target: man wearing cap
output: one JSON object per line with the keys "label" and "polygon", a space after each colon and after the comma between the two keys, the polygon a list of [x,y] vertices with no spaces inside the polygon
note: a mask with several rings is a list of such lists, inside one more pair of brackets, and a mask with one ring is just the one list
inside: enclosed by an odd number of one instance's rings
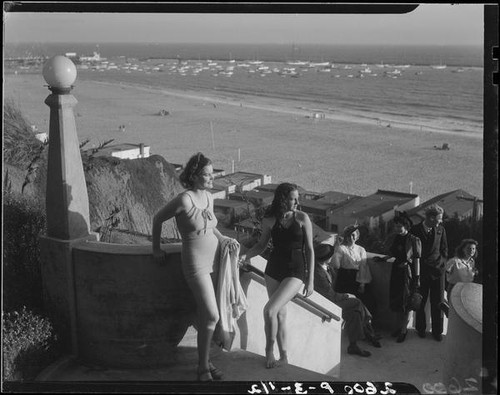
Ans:
{"label": "man wearing cap", "polygon": [[443,321],[443,314],[440,305],[444,297],[444,274],[448,251],[447,238],[445,228],[441,225],[443,218],[444,211],[439,205],[435,205],[428,208],[425,212],[425,219],[420,223],[412,227],[410,232],[414,235],[420,238],[422,246],[420,262],[420,292],[423,298],[420,308],[416,312],[416,322],[415,327],[419,336],[423,339],[426,335],[426,322],[425,305],[430,294],[432,336],[436,341],[442,341]]}
{"label": "man wearing cap", "polygon": [[328,264],[331,260],[334,253],[334,247],[328,244],[319,244],[315,249],[315,255],[316,265],[314,285],[315,290],[334,303],[342,308],[342,317],[344,320],[344,330],[346,331],[349,341],[349,345],[346,351],[350,354],[366,357],[371,355],[370,351],[363,350],[358,346],[357,341],[365,338],[369,338],[371,343],[376,347],[382,347],[375,336],[371,323],[371,315],[362,302],[352,294],[335,292],[333,287],[334,281],[334,274]]}

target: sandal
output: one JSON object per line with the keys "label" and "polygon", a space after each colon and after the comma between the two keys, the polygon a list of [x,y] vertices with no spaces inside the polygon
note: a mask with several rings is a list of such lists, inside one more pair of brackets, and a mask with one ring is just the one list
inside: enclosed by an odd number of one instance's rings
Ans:
{"label": "sandal", "polygon": [[222,380],[224,376],[223,372],[214,365],[209,360],[209,371],[214,381],[215,380]]}
{"label": "sandal", "polygon": [[202,371],[198,371],[198,381],[212,381],[214,380],[211,374],[210,370],[204,370]]}

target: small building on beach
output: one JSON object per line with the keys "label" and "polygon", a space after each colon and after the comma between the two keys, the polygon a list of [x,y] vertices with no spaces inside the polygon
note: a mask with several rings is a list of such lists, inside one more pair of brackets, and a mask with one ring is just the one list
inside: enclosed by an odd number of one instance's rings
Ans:
{"label": "small building on beach", "polygon": [[237,200],[227,199],[214,199],[214,212],[216,217],[218,221],[221,226],[231,228],[235,222],[238,222],[249,217],[255,211],[252,205],[248,206],[246,202]]}
{"label": "small building on beach", "polygon": [[431,206],[436,204],[443,208],[445,212],[444,218],[455,218],[462,220],[469,218],[475,220],[479,220],[483,215],[483,201],[477,197],[461,189],[457,189],[437,196],[428,200],[407,212],[410,218],[415,224],[419,223],[425,219],[425,210]]}
{"label": "small building on beach", "polygon": [[235,200],[242,201],[246,202],[247,201],[251,203],[255,208],[266,207],[271,204],[274,197],[273,193],[265,191],[253,190],[249,190],[251,191],[237,192],[233,193],[229,195],[229,199]]}
{"label": "small building on beach", "polygon": [[350,199],[339,206],[333,207],[329,214],[330,231],[341,231],[345,226],[357,223],[364,224],[371,229],[375,229],[393,219],[396,211],[407,211],[418,206],[420,202],[419,196],[415,194],[383,190],[380,190],[368,196],[356,199]]}
{"label": "small building on beach", "polygon": [[105,156],[109,156],[116,157],[122,159],[133,159],[146,158],[150,156],[150,147],[142,143],[138,144],[126,143],[121,144],[109,145],[99,149],[96,153],[91,152],[95,149],[86,150],[95,157]]}

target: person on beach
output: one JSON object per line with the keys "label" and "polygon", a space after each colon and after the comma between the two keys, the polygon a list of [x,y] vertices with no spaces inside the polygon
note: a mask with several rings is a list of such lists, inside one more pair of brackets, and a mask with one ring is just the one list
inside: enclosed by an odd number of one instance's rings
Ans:
{"label": "person on beach", "polygon": [[335,283],[335,291],[341,293],[348,293],[353,294],[363,302],[373,316],[375,316],[376,306],[375,298],[371,291],[369,284],[372,280],[371,273],[367,261],[366,249],[356,243],[360,236],[359,225],[349,225],[344,228],[341,242],[336,248],[332,261],[332,268],[337,271],[337,279]]}
{"label": "person on beach", "polygon": [[333,285],[335,276],[333,271],[329,265],[335,250],[333,246],[323,243],[315,247],[315,256],[316,262],[314,286],[315,290],[329,300],[342,308],[342,317],[344,321],[343,328],[346,332],[349,340],[349,344],[347,350],[348,354],[357,355],[368,358],[371,354],[369,351],[361,349],[357,343],[357,341],[367,338],[374,338],[375,334],[371,322],[372,316],[361,300],[357,298],[352,294],[335,292]]}
{"label": "person on beach", "polygon": [[197,346],[199,359],[198,364],[198,381],[206,381],[219,380],[223,378],[223,373],[210,362],[209,355],[212,339],[216,325],[219,320],[219,313],[217,305],[214,284],[214,262],[217,258],[219,242],[225,239],[216,227],[217,221],[213,209],[213,199],[208,190],[213,187],[213,168],[210,160],[201,153],[197,153],[190,158],[180,176],[180,180],[186,190],[178,195],[157,212],[153,220],[152,240],[154,260],[160,264],[166,263],[166,254],[160,247],[160,241],[162,225],[168,219],[175,217],[182,241],[182,268],[184,276],[196,302],[197,310]]}
{"label": "person on beach", "polygon": [[409,233],[412,225],[411,221],[405,213],[401,213],[393,219],[395,233],[388,241],[388,249],[389,255],[379,258],[379,260],[386,260],[394,256],[391,270],[389,302],[390,309],[396,313],[397,321],[397,326],[396,331],[392,333],[392,337],[397,337],[396,341],[400,343],[404,342],[406,338],[410,312],[409,305],[409,299],[412,292],[420,287],[420,257],[422,249],[422,245],[419,238]]}
{"label": "person on beach", "polygon": [[[261,254],[272,239],[272,250],[265,269],[265,281],[269,299],[265,306],[263,311],[265,327],[266,345],[265,349],[266,357],[266,367],[271,368],[288,363],[287,352],[287,336],[286,319],[287,303],[303,288],[304,297],[308,297],[313,293],[314,279],[314,257],[312,223],[307,214],[299,210],[299,195],[297,185],[289,183],[282,183],[276,189],[273,200],[266,212],[262,222],[262,232],[257,243],[245,253],[240,255],[240,263],[243,264],[255,256]],[[275,360],[274,347],[277,340],[280,357],[279,361]]]}
{"label": "person on beach", "polygon": [[425,338],[426,334],[426,321],[425,306],[430,295],[432,335],[436,341],[442,341],[443,323],[443,312],[440,307],[444,296],[444,276],[445,264],[447,260],[448,248],[446,231],[442,224],[444,211],[439,205],[434,205],[426,209],[425,214],[425,219],[420,223],[412,227],[410,232],[421,240],[422,246],[422,251],[420,259],[420,286],[419,290],[423,298],[420,307],[416,312],[416,329],[419,337]]}
{"label": "person on beach", "polygon": [[473,282],[475,277],[478,273],[474,259],[477,255],[477,248],[478,242],[473,239],[463,239],[455,251],[455,256],[448,260],[445,266],[447,286],[447,296],[449,300],[453,287],[459,282]]}

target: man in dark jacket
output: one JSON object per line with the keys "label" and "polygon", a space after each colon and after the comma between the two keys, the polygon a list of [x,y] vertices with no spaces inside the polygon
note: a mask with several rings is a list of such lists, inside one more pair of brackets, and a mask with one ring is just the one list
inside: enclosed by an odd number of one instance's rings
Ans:
{"label": "man in dark jacket", "polygon": [[379,342],[371,325],[371,314],[361,300],[350,294],[342,293],[337,293],[334,289],[334,274],[328,264],[331,260],[334,253],[334,247],[328,244],[319,244],[315,249],[315,255],[316,265],[314,273],[315,278],[314,283],[314,289],[319,293],[342,308],[342,317],[345,323],[344,328],[347,334],[349,341],[349,345],[346,351],[350,354],[366,357],[371,356],[370,352],[360,348],[357,343],[358,340],[365,339],[371,343],[374,347],[382,347]]}
{"label": "man in dark jacket", "polygon": [[439,206],[435,205],[428,208],[425,212],[425,219],[420,224],[416,225],[411,228],[411,233],[420,238],[422,245],[422,251],[420,261],[420,292],[423,298],[420,308],[416,311],[416,329],[419,336],[423,338],[426,336],[426,323],[425,306],[430,293],[431,317],[432,334],[435,340],[442,341],[443,323],[443,314],[440,305],[444,297],[444,273],[448,252],[447,238],[445,228],[441,225],[443,218],[444,210]]}

